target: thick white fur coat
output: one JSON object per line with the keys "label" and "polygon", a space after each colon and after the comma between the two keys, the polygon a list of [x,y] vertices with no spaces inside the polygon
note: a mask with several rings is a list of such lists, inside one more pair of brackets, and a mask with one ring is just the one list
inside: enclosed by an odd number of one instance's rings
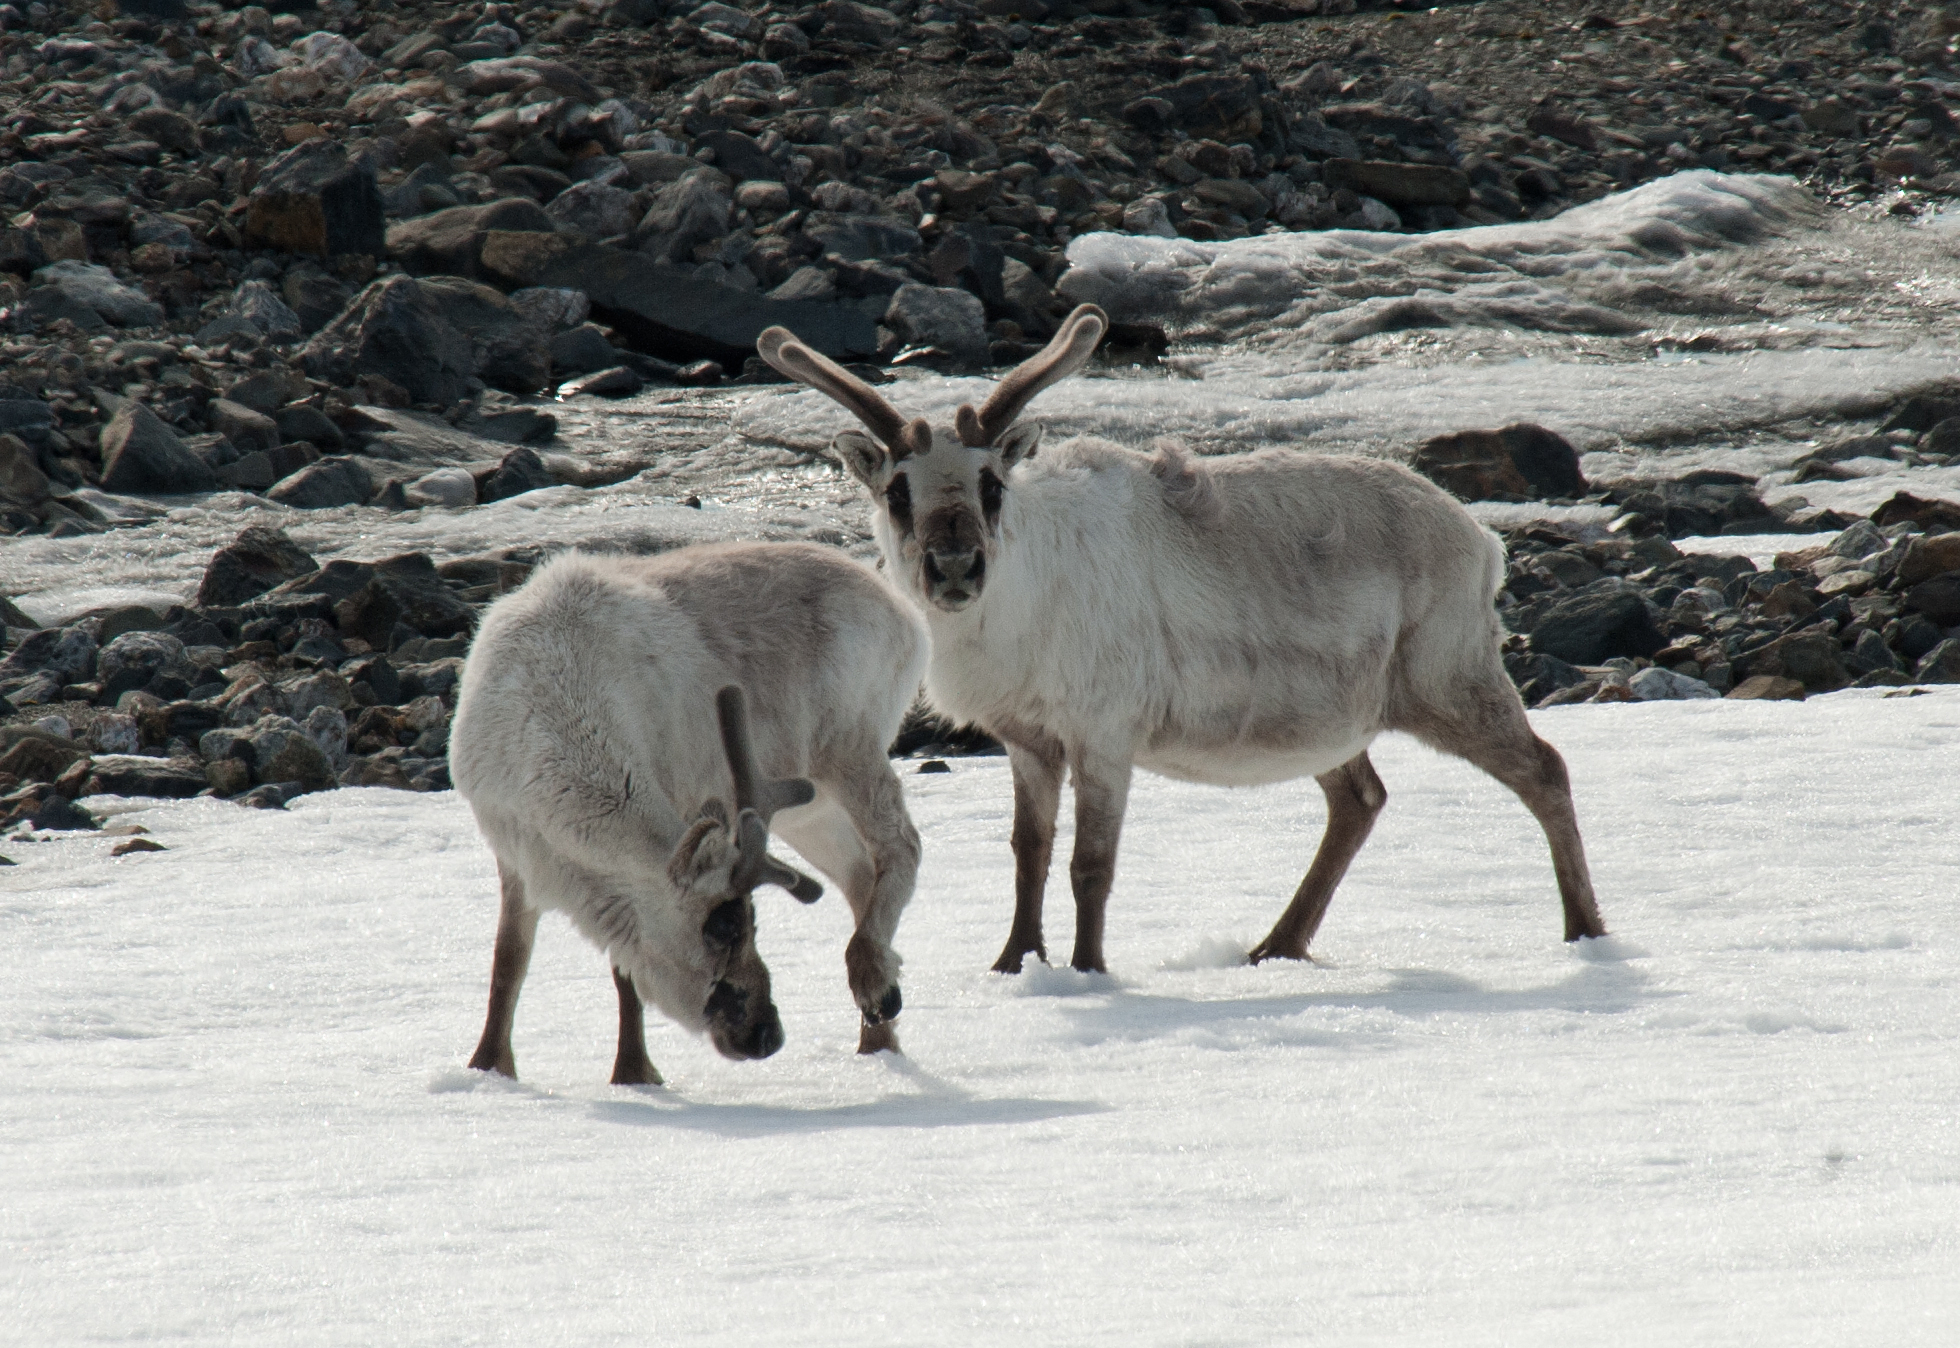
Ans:
{"label": "thick white fur coat", "polygon": [[1168,445],[1152,456],[1084,437],[1047,448],[1012,469],[1002,509],[1000,547],[980,601],[954,614],[923,606],[934,640],[927,694],[940,710],[1014,739],[1017,726],[1180,779],[1247,785],[1321,773],[1365,750],[1405,693],[1442,694],[1460,676],[1486,682],[1502,636],[1492,602],[1503,575],[1503,545],[1436,486],[1393,463],[1277,450],[1199,461]]}
{"label": "thick white fur coat", "polygon": [[884,755],[919,685],[927,657],[923,626],[878,576],[829,549],[800,544],[732,544],[690,548],[648,559],[568,553],[545,564],[523,589],[495,603],[483,621],[465,671],[451,743],[451,770],[499,861],[519,873],[530,906],[560,909],[632,979],[643,997],[684,1025],[700,1029],[711,971],[701,938],[702,914],[669,876],[669,858],[710,799],[733,801],[733,782],[718,732],[715,692],[730,683],[745,689],[757,763],[765,778],[807,777],[818,787],[814,803],[779,814],[775,828],[793,841],[851,829],[839,802],[864,799],[867,774],[891,774]]}

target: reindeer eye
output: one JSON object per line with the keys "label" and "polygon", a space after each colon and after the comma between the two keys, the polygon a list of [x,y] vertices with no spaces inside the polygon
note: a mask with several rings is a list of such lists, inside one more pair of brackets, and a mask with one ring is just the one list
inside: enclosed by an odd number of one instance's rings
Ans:
{"label": "reindeer eye", "polygon": [[911,528],[912,503],[908,478],[900,474],[890,483],[885,492],[885,499],[888,510],[895,522],[907,529]]}
{"label": "reindeer eye", "polygon": [[980,494],[984,513],[989,517],[997,515],[1001,507],[1004,493],[1004,483],[989,469],[982,469],[979,475]]}
{"label": "reindeer eye", "polygon": [[703,939],[710,945],[721,947],[731,947],[739,940],[747,912],[746,902],[739,898],[732,898],[716,906],[709,914],[702,928]]}

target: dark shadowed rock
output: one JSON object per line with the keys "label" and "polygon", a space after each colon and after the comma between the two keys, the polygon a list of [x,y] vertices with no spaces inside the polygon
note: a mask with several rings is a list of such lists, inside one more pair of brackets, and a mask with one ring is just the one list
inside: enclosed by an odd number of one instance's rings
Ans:
{"label": "dark shadowed rock", "polygon": [[1330,159],[1322,165],[1323,181],[1333,188],[1347,188],[1359,194],[1374,197],[1398,208],[1429,205],[1461,206],[1470,199],[1470,181],[1462,171],[1447,167],[1400,162],[1342,159]]}
{"label": "dark shadowed rock", "polygon": [[299,356],[309,375],[343,386],[353,384],[364,374],[379,374],[402,386],[416,401],[447,406],[467,394],[469,379],[476,374],[477,353],[473,342],[448,319],[434,293],[409,276],[394,276],[372,283],[341,315],[309,341]]}
{"label": "dark shadowed rock", "polygon": [[173,430],[139,401],[126,398],[102,432],[100,444],[103,462],[102,487],[111,492],[143,494],[173,494],[214,490],[218,485],[212,470],[186,448]]}
{"label": "dark shadowed rock", "polygon": [[466,337],[472,346],[471,370],[491,386],[519,393],[533,392],[549,382],[550,358],[543,333],[509,302],[502,293],[483,284],[459,278],[430,277],[419,283],[432,299],[443,320]]}
{"label": "dark shadowed rock", "polygon": [[479,485],[479,500],[485,504],[557,484],[534,451],[520,447],[506,455],[497,469]]}
{"label": "dark shadowed rock", "polygon": [[208,780],[201,765],[194,767],[184,762],[134,755],[112,754],[95,757],[91,764],[84,794],[104,794],[134,797],[185,798],[195,796],[207,788]]}
{"label": "dark shadowed rock", "polygon": [[206,406],[206,423],[212,431],[222,435],[241,451],[265,450],[275,447],[283,441],[278,426],[270,415],[226,398],[215,398]]}
{"label": "dark shadowed rock", "polygon": [[300,509],[316,509],[367,503],[374,493],[374,484],[367,471],[357,459],[343,456],[322,459],[299,470],[279,482],[266,493],[269,499]]}
{"label": "dark shadowed rock", "polygon": [[349,161],[344,146],[321,138],[295,146],[267,164],[249,198],[244,231],[246,246],[322,256],[349,254],[381,255],[386,247],[384,207],[372,165],[365,159]]}
{"label": "dark shadowed rock", "polygon": [[1597,665],[1613,657],[1651,657],[1667,644],[1642,596],[1625,590],[1605,589],[1578,593],[1555,604],[1538,619],[1530,634],[1532,649],[1574,665]]}
{"label": "dark shadowed rock", "polygon": [[319,570],[317,562],[279,529],[251,525],[231,543],[218,550],[207,567],[194,601],[197,607],[234,606],[290,580]]}
{"label": "dark shadowed rock", "polygon": [[1463,500],[1483,500],[1525,497],[1578,497],[1588,490],[1574,448],[1558,434],[1530,423],[1519,423],[1496,430],[1473,430],[1435,437],[1419,447],[1412,466]]}
{"label": "dark shadowed rock", "polygon": [[783,301],[746,293],[664,267],[644,255],[599,245],[553,245],[535,249],[523,245],[536,235],[494,235],[485,243],[484,265],[511,268],[499,278],[513,285],[573,287],[591,296],[593,315],[625,335],[637,350],[682,365],[705,358],[738,369],[753,352],[755,340],[766,327],[782,324],[811,346],[836,359],[862,360],[877,352],[876,324],[856,305],[821,301]]}

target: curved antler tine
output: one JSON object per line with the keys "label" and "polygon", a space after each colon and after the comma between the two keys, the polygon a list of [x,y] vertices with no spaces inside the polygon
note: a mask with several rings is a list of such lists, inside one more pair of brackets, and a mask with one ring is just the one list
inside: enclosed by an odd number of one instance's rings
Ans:
{"label": "curved antler tine", "polygon": [[757,352],[768,364],[791,379],[824,394],[846,408],[899,459],[911,451],[905,442],[907,420],[868,384],[798,340],[786,329],[777,325],[764,331],[757,339]]}
{"label": "curved antler tine", "polygon": [[976,431],[983,439],[971,440],[963,420],[959,427],[963,442],[972,445],[992,445],[1040,391],[1080,369],[1090,359],[1110,324],[1106,313],[1095,305],[1086,304],[1075,308],[1043,351],[1020,364],[1003,379],[976,414]]}
{"label": "curved antler tine", "polygon": [[716,703],[722,741],[733,779],[736,813],[754,812],[758,803],[757,774],[747,720],[744,693],[738,685],[727,685],[717,692]]}
{"label": "curved antler tine", "polygon": [[964,445],[975,448],[985,447],[990,443],[976,409],[970,404],[963,404],[956,410],[955,425],[956,432]]}
{"label": "curved antler tine", "polygon": [[821,897],[824,891],[821,883],[771,856],[764,855],[759,882],[782,887],[801,903],[812,903]]}

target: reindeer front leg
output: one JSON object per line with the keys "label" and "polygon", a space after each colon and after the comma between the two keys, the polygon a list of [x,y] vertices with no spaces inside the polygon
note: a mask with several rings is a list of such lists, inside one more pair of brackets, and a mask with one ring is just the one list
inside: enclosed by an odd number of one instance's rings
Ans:
{"label": "reindeer front leg", "polygon": [[485,1028],[469,1064],[470,1068],[516,1077],[511,1035],[516,1005],[532,953],[541,911],[527,904],[522,878],[500,858],[497,862],[501,895],[500,915],[493,956],[493,966]]}
{"label": "reindeer front leg", "polygon": [[1105,907],[1114,876],[1119,841],[1133,769],[1128,754],[1118,756],[1084,748],[1070,754],[1076,810],[1076,833],[1070,872],[1076,907],[1076,937],[1070,966],[1081,971],[1106,972],[1103,949]]}
{"label": "reindeer front leg", "polygon": [[1014,787],[1014,816],[1011,839],[1015,860],[1015,912],[1008,940],[992,969],[997,973],[1020,973],[1025,955],[1032,953],[1045,963],[1047,958],[1042,931],[1042,915],[1046,882],[1051,863],[1065,757],[1060,743],[1047,741],[1029,745],[1010,742],[1007,746]]}

